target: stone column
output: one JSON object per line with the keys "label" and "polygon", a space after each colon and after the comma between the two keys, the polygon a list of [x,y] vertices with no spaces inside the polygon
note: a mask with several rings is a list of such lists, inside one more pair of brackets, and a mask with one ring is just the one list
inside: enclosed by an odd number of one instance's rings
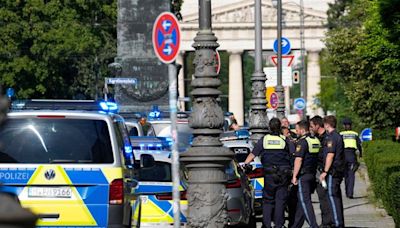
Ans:
{"label": "stone column", "polygon": [[179,72],[178,77],[178,101],[179,99],[178,106],[180,111],[185,111],[185,101],[183,100],[185,96],[185,90],[184,71],[184,63],[185,51],[181,51],[178,55],[176,59],[176,63],[181,65],[182,67]]}
{"label": "stone column", "polygon": [[321,75],[319,63],[319,56],[320,50],[313,50],[308,52],[307,71],[307,115],[313,116],[319,113],[318,109],[316,105],[314,105],[314,100],[316,96],[320,91],[320,85]]}
{"label": "stone column", "polygon": [[228,50],[229,56],[229,112],[233,112],[239,125],[243,127],[244,121],[244,108],[243,87],[243,83],[242,60],[242,56],[243,50]]}

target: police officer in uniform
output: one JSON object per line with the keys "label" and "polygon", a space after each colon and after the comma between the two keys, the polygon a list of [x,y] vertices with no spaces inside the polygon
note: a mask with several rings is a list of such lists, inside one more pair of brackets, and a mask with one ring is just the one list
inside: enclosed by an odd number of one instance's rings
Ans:
{"label": "police officer in uniform", "polygon": [[346,196],[351,199],[353,198],[355,178],[355,172],[360,164],[357,161],[356,151],[358,150],[360,158],[362,157],[362,151],[361,142],[357,132],[352,131],[352,123],[350,119],[346,118],[342,120],[344,131],[340,132],[340,135],[342,135],[344,143],[345,168],[345,186]]}
{"label": "police officer in uniform", "polygon": [[[317,184],[316,190],[318,195],[320,206],[322,223],[320,227],[322,228],[331,227],[331,224],[333,224],[333,219],[331,218],[331,214],[328,199],[328,195],[326,190],[321,184]],[[327,135],[324,127],[323,120],[321,116],[317,115],[310,119],[310,129],[313,135],[317,137],[322,145],[324,145],[325,139]],[[324,168],[322,147],[321,149],[318,158],[318,171],[317,169],[318,176]]]}
{"label": "police officer in uniform", "polygon": [[318,156],[321,146],[320,141],[309,133],[309,121],[303,120],[296,124],[296,132],[298,136],[300,136],[296,146],[294,167],[292,180],[292,184],[298,186],[298,200],[296,212],[295,221],[291,227],[296,228],[302,228],[304,221],[303,216],[311,228],[318,228],[318,227],[311,199],[311,195],[315,188],[316,179],[315,178],[317,168]]}
{"label": "police officer in uniform", "polygon": [[271,224],[272,213],[274,212],[273,216],[275,227],[284,227],[284,211],[288,195],[288,188],[292,171],[291,172],[290,159],[290,153],[294,152],[294,144],[287,138],[281,134],[281,121],[277,118],[272,118],[269,123],[270,132],[258,141],[253,150],[246,159],[244,163],[249,164],[256,156],[260,156],[264,169],[263,206],[263,223],[264,227],[272,227]]}
{"label": "police officer in uniform", "polygon": [[344,173],[344,167],[345,163],[344,156],[344,145],[343,140],[339,133],[335,130],[337,122],[336,117],[332,116],[325,116],[324,119],[324,127],[327,133],[323,146],[323,160],[324,168],[319,177],[321,183],[326,182],[327,186],[328,195],[328,199],[329,205],[334,227],[344,227],[344,222],[343,207],[341,191],[340,185],[343,179]]}

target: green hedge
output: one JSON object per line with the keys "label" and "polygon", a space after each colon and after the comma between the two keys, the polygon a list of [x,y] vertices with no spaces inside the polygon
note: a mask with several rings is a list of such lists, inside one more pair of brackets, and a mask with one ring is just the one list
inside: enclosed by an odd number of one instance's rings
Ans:
{"label": "green hedge", "polygon": [[382,200],[384,206],[390,215],[392,215],[396,223],[396,227],[400,227],[400,144],[387,140],[374,140],[374,141],[363,143],[365,161],[368,168],[368,172],[374,192],[376,197]]}

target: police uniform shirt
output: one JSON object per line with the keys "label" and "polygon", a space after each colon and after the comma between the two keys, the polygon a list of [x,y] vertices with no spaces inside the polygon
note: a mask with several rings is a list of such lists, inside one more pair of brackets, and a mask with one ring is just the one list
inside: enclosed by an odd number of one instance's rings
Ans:
{"label": "police uniform shirt", "polygon": [[335,130],[330,133],[327,134],[325,139],[324,142],[323,152],[324,166],[325,164],[326,158],[328,154],[329,153],[333,153],[335,154],[333,162],[331,168],[342,170],[344,166],[344,145],[343,140],[340,134],[338,134],[336,130]]}
{"label": "police uniform shirt", "polygon": [[[322,167],[324,163],[324,154],[322,150],[323,148],[321,147],[321,150],[318,156],[318,162],[319,166],[323,169],[325,167]],[[325,130],[321,135],[317,134],[317,138],[318,138],[321,144],[321,146],[326,145],[325,144],[325,139],[327,136],[327,134]]]}
{"label": "police uniform shirt", "polygon": [[[306,135],[300,138],[296,145],[296,151],[294,155],[296,157],[301,157],[303,160],[302,164],[302,168],[306,168],[305,167],[312,169],[316,169],[317,164],[318,160],[318,153],[310,153],[309,147],[309,143],[307,142],[306,137],[310,137],[310,134],[306,134]],[[319,143],[318,146],[319,148]]]}
{"label": "police uniform shirt", "polygon": [[358,150],[360,154],[360,158],[362,155],[362,148],[360,138],[359,138],[357,133],[353,131],[344,131],[340,132],[341,137],[342,136],[344,144],[345,154],[345,160],[348,162],[352,162],[356,161],[356,156],[354,152],[357,150]]}
{"label": "police uniform shirt", "polygon": [[290,154],[294,153],[295,149],[294,143],[290,141],[289,138],[280,135],[274,134],[269,134],[272,135],[282,137],[282,139],[284,139],[286,144],[284,149],[282,150],[268,150],[268,151],[264,149],[264,138],[265,136],[260,139],[255,146],[252,152],[253,155],[262,157],[262,162],[264,166],[267,165],[286,166],[290,166]]}

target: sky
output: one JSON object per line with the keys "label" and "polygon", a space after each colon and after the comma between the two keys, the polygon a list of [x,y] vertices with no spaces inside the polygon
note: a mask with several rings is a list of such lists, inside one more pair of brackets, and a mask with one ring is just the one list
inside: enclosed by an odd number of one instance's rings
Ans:
{"label": "sky", "polygon": [[[303,0],[304,6],[306,8],[311,8],[317,10],[326,11],[328,8],[328,2],[332,2],[335,0]],[[182,8],[182,14],[187,14],[185,13],[189,11],[191,12],[195,9],[196,9],[198,4],[198,0],[184,0],[184,2]],[[239,2],[245,0],[212,0],[212,6],[215,7],[221,6],[226,4]],[[299,4],[300,0],[282,0],[283,4],[287,3],[292,2]]]}

